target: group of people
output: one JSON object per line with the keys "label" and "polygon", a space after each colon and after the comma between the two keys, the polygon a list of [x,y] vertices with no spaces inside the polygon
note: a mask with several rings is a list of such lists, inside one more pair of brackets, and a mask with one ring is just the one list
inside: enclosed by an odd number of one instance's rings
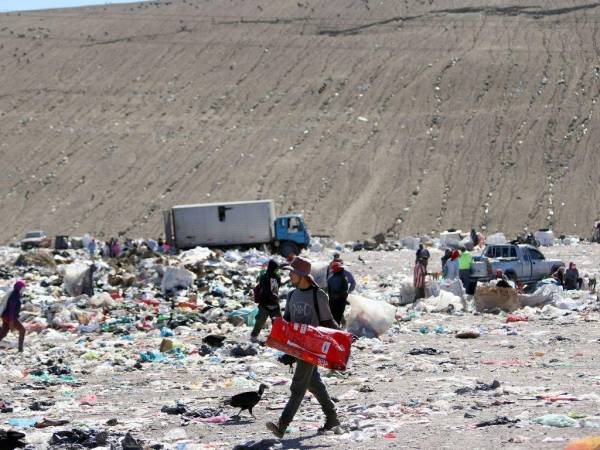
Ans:
{"label": "group of people", "polygon": [[[444,255],[441,260],[442,264],[442,270],[441,274],[445,279],[450,280],[460,279],[468,295],[473,295],[475,290],[476,284],[471,279],[471,269],[473,261],[473,254],[466,248],[461,246],[460,250],[456,250],[446,249]],[[425,248],[423,244],[420,244],[416,252],[416,257],[413,275],[413,283],[415,290],[415,301],[425,297],[425,283],[430,256],[429,251]]]}
{"label": "group of people", "polygon": [[[117,258],[127,254],[131,251],[135,251],[139,248],[140,244],[132,239],[127,239],[121,244],[120,240],[114,237],[103,243],[98,241],[94,236],[86,243],[86,248],[91,256],[95,256],[99,255],[105,258]],[[150,250],[157,253],[168,254],[171,252],[171,248],[169,244],[160,237],[158,240],[150,239],[144,241],[142,245],[146,246]]]}
{"label": "group of people", "polygon": [[564,266],[559,267],[551,276],[556,280],[557,284],[561,286],[566,290],[581,290],[583,283],[583,279],[580,275],[575,263],[570,261],[568,269],[565,270]]}
{"label": "group of people", "polygon": [[[251,336],[251,341],[258,342],[258,337],[268,318],[272,320],[282,316],[279,297],[279,289],[282,283],[279,271],[282,267],[272,258],[268,263],[266,269],[262,270],[258,278],[255,290],[255,299],[257,303],[258,310]],[[348,301],[348,295],[356,289],[356,282],[351,272],[346,269],[340,253],[336,252],[327,267],[325,276],[327,283],[326,292],[330,310],[335,321],[341,325],[344,321],[344,314]],[[287,262],[292,263],[297,257],[291,254]],[[290,266],[284,266],[288,271]]]}

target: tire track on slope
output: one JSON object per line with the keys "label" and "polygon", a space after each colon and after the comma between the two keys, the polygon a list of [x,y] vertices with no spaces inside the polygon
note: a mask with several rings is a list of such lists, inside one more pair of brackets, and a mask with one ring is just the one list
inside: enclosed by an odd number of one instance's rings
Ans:
{"label": "tire track on slope", "polygon": [[460,58],[451,58],[441,69],[432,84],[433,96],[435,106],[433,112],[430,116],[427,126],[426,136],[427,148],[418,172],[415,185],[401,213],[395,218],[393,228],[395,233],[399,233],[402,229],[418,199],[425,178],[428,173],[435,150],[437,146],[443,119],[442,106],[450,97],[443,98],[441,90],[441,86],[446,75],[460,60]]}
{"label": "tire track on slope", "polygon": [[[570,172],[571,164],[577,155],[582,151],[586,151],[586,146],[581,144],[589,141],[590,137],[589,128],[594,123],[593,118],[596,107],[600,98],[600,91],[593,92],[593,84],[597,85],[600,80],[600,67],[596,66],[592,73],[583,70],[576,84],[576,94],[579,107],[576,115],[572,118],[567,127],[567,131],[561,142],[559,156],[560,160],[560,164],[557,177],[555,179],[555,184],[561,184]],[[597,37],[597,25],[592,35],[593,46],[597,54],[597,61],[600,61],[600,52],[598,52]],[[581,35],[580,30],[576,28],[575,32],[577,33],[581,43],[586,39]],[[589,89],[585,80],[588,76],[591,80]],[[588,93],[592,93],[591,98],[588,97]]]}
{"label": "tire track on slope", "polygon": [[[532,116],[532,111],[535,106],[538,99],[542,97],[545,88],[548,82],[549,71],[553,61],[552,56],[551,43],[545,32],[542,39],[542,44],[546,51],[546,58],[542,71],[542,79],[533,86],[534,91],[530,96],[528,104],[524,114],[525,120],[521,121],[511,136],[505,140],[506,144],[502,146],[502,150],[500,153],[500,162],[503,173],[502,176],[491,179],[490,188],[488,195],[491,199],[499,188],[502,181],[511,179],[510,173],[513,167],[516,163],[516,157],[525,141],[523,136],[528,124],[528,118]],[[538,215],[542,199],[548,196],[548,192],[546,187],[536,203],[537,207],[527,216],[531,220]],[[496,224],[500,229],[505,225],[503,220],[506,216],[502,216]],[[489,223],[489,206],[488,213],[485,218]],[[507,202],[511,202],[515,199],[511,196]],[[530,48],[529,39],[527,39],[528,48]],[[515,191],[511,190],[514,197]]]}

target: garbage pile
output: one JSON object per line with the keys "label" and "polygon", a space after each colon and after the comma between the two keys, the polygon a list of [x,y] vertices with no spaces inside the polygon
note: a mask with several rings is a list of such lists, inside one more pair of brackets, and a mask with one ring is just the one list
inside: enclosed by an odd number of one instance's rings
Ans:
{"label": "garbage pile", "polygon": [[[22,441],[36,448],[166,448],[170,449],[277,448],[282,445],[265,432],[264,421],[277,418],[289,395],[290,369],[278,361],[281,353],[248,340],[256,312],[251,292],[259,272],[271,256],[259,251],[220,251],[198,248],[173,256],[142,249],[121,258],[97,259],[82,250],[34,250],[23,253],[13,248],[0,248],[0,291],[8,291],[15,279],[24,278],[28,283],[21,315],[28,330],[24,355],[15,354],[15,337],[10,333],[0,346],[0,439]],[[315,431],[322,425],[319,404],[313,399],[303,405],[288,431],[290,439],[300,438],[304,446],[345,448],[353,441],[372,448],[380,445],[436,449],[448,443],[447,432],[462,431],[466,448],[499,447],[509,439],[519,448],[544,448],[595,434],[600,396],[596,393],[600,382],[593,362],[598,342],[593,327],[599,319],[596,298],[587,291],[563,291],[549,284],[530,294],[518,294],[518,308],[477,311],[476,299],[466,296],[460,282],[428,279],[425,299],[413,304],[412,275],[414,250],[357,251],[323,241],[307,254],[322,272],[334,251],[342,251],[346,267],[353,272],[358,285],[346,313],[346,327],[356,336],[347,372],[321,371],[323,379],[330,388],[342,421],[341,433],[318,436]],[[261,384],[269,386],[251,415],[229,405],[233,395],[258,390]],[[435,272],[441,252],[433,248],[431,272]],[[588,249],[596,262],[600,262],[600,254]],[[502,430],[490,437],[489,428]],[[288,286],[279,293],[284,299]]]}

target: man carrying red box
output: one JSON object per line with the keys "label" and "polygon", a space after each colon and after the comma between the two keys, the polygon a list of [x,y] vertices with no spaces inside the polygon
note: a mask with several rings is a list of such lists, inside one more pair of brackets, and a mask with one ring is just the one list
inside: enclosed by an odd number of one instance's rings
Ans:
{"label": "man carrying red box", "polygon": [[[289,322],[339,329],[338,324],[334,321],[331,313],[327,294],[319,288],[311,274],[311,263],[304,258],[296,257],[285,269],[290,271],[290,280],[295,288],[288,294],[285,310],[284,319]],[[317,366],[298,359],[290,388],[291,395],[277,424],[270,422],[265,426],[279,438],[282,438],[288,426],[292,421],[302,401],[307,390],[313,394],[320,404],[326,417],[325,425],[319,431],[332,430],[340,425],[334,405],[319,374]]]}

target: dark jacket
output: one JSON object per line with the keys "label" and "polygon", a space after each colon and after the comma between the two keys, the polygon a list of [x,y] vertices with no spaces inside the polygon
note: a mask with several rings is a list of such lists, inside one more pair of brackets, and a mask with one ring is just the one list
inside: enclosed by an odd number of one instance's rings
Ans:
{"label": "dark jacket", "polygon": [[281,284],[281,279],[277,272],[278,266],[275,261],[270,260],[266,272],[259,277],[260,294],[259,305],[267,307],[279,306],[279,288]]}
{"label": "dark jacket", "polygon": [[6,306],[6,308],[1,317],[6,317],[9,321],[13,321],[18,320],[21,308],[21,294],[18,290],[13,290],[9,296]]}
{"label": "dark jacket", "polygon": [[349,290],[349,284],[343,270],[339,272],[335,273],[327,280],[328,288],[328,294],[330,299],[346,298],[348,294]]}
{"label": "dark jacket", "polygon": [[564,286],[566,290],[572,290],[577,289],[580,287],[578,285],[579,273],[577,269],[568,269],[565,271],[564,280]]}

